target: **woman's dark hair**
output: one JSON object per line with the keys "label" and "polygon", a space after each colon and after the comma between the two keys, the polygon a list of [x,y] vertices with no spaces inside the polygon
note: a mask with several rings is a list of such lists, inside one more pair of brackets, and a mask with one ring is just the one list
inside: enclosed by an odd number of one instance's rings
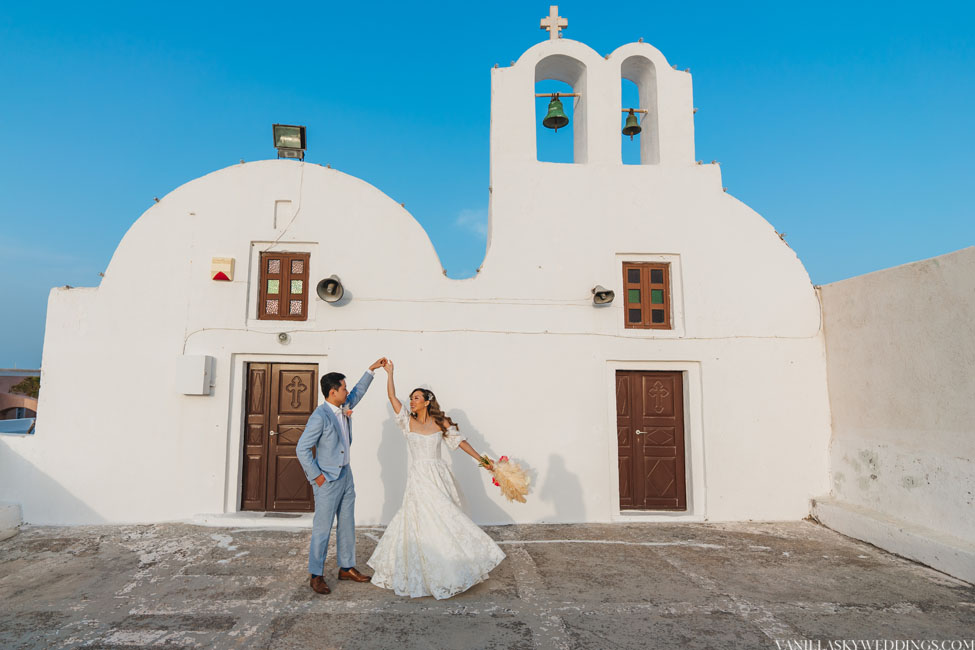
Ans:
{"label": "woman's dark hair", "polygon": [[[435,422],[445,436],[448,428],[452,427],[459,430],[459,426],[448,416],[443,412],[433,392],[429,390],[421,388],[417,388],[410,392],[411,397],[414,393],[420,392],[425,400],[429,401],[427,408],[429,416],[433,418]],[[414,412],[411,417],[416,418],[416,414]]]}
{"label": "woman's dark hair", "polygon": [[320,382],[321,389],[326,399],[329,395],[330,391],[334,389],[337,390],[341,388],[341,383],[346,378],[344,374],[336,372],[331,372],[322,376]]}

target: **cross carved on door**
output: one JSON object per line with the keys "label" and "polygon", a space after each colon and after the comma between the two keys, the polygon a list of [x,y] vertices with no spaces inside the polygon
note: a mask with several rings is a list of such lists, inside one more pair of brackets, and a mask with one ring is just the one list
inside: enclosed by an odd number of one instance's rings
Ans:
{"label": "cross carved on door", "polygon": [[655,413],[661,413],[664,409],[663,400],[668,397],[670,394],[660,381],[656,381],[653,386],[648,392],[649,398],[650,396],[653,401],[652,407]]}
{"label": "cross carved on door", "polygon": [[300,404],[300,395],[307,390],[307,386],[304,385],[297,376],[294,376],[292,380],[285,388],[292,395],[291,404],[292,408],[297,408]]}

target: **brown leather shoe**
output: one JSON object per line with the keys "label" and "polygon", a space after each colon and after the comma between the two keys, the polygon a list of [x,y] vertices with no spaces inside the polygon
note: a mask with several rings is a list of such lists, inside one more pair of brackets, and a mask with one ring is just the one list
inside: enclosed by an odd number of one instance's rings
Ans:
{"label": "brown leather shoe", "polygon": [[325,580],[322,576],[311,576],[310,581],[310,586],[316,593],[325,595],[326,594],[330,594],[330,589],[327,584]]}
{"label": "brown leather shoe", "polygon": [[354,567],[347,571],[340,569],[338,573],[338,580],[351,580],[362,583],[363,582],[371,582],[371,577],[365,575],[361,573]]}

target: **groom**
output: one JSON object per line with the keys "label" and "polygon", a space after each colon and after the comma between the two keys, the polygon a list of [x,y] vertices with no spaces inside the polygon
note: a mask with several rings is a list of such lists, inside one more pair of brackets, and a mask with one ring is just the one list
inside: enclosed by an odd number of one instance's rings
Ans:
{"label": "groom", "polygon": [[373,371],[384,365],[385,357],[372,364],[352,390],[347,390],[344,374],[334,372],[321,377],[321,389],[325,397],[325,403],[316,408],[310,417],[296,447],[297,456],[314,491],[315,509],[309,555],[310,586],[318,594],[329,594],[330,590],[323,576],[325,557],[333,521],[337,516],[336,535],[338,579],[367,583],[371,579],[355,569],[355,542],[354,519],[355,488],[350,466],[351,422],[351,409],[360,401],[373,379]]}

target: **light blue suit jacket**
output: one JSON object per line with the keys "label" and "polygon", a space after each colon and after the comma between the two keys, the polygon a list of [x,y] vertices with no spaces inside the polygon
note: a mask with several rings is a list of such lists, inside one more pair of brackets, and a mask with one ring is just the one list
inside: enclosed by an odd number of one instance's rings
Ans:
{"label": "light blue suit jacket", "polygon": [[[327,402],[322,402],[311,415],[296,446],[296,454],[309,481],[313,483],[318,476],[324,474],[327,481],[337,480],[342,466],[346,463],[346,451],[338,419]],[[373,375],[367,371],[347,396],[345,408],[353,408],[359,402],[373,380]],[[349,424],[349,441],[351,445],[351,418]],[[314,457],[312,451],[313,447],[315,451]]]}

